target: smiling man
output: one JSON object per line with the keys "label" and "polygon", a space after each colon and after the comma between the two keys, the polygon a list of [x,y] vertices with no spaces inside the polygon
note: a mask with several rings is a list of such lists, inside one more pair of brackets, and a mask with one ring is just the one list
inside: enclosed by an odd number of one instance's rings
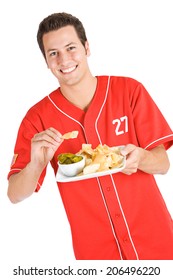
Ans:
{"label": "smiling man", "polygon": [[[165,174],[168,170],[170,165],[166,150],[173,145],[173,133],[167,122],[147,91],[141,83],[131,78],[110,76],[93,76],[88,65],[88,57],[90,53],[89,44],[82,23],[74,16],[64,13],[56,13],[47,17],[40,23],[37,36],[39,46],[42,52],[48,67],[59,82],[59,87],[28,110],[21,123],[18,134],[14,151],[15,155],[8,176],[9,180],[8,197],[14,203],[21,201],[40,189],[46,173],[47,164],[51,162],[55,175],[58,169],[57,158],[59,154],[67,152],[76,153],[81,149],[83,143],[90,143],[94,148],[100,144],[106,144],[110,146],[124,146],[121,152],[126,158],[126,165],[121,173],[107,175],[101,177],[97,176],[83,181],[75,181],[57,184],[60,192],[71,228],[74,251],[76,259],[91,259],[95,260],[126,259],[132,260],[145,259],[173,259],[173,226],[172,219],[154,179],[154,174]],[[73,130],[79,132],[78,137],[67,141],[62,139],[62,134]]]}

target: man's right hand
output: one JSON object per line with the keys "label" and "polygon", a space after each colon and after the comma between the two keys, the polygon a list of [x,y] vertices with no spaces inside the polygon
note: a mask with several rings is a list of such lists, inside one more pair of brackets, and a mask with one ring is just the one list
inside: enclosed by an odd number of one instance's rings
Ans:
{"label": "man's right hand", "polygon": [[12,203],[16,203],[23,200],[31,195],[35,191],[38,181],[43,170],[52,158],[53,158],[54,154],[63,141],[62,134],[55,129],[51,128],[46,129],[46,130],[34,135],[31,141],[31,159],[24,169],[21,170],[21,171],[10,176],[9,181],[8,191],[7,193],[9,198]]}
{"label": "man's right hand", "polygon": [[43,169],[49,162],[52,158],[53,158],[54,154],[63,141],[63,139],[61,133],[55,129],[51,127],[47,129],[46,130],[34,135],[34,136],[31,141],[31,163],[38,167],[40,168],[38,169]]}

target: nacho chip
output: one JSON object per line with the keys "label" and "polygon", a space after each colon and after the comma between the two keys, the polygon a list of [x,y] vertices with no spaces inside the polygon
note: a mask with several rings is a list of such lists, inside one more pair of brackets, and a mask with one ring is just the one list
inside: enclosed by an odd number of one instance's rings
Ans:
{"label": "nacho chip", "polygon": [[100,166],[100,164],[99,163],[95,164],[91,163],[93,164],[87,165],[89,166],[84,167],[83,172],[84,175],[94,173],[98,171]]}
{"label": "nacho chip", "polygon": [[110,147],[107,145],[102,145],[100,144],[94,149],[93,150],[91,144],[83,144],[81,150],[77,153],[85,156],[86,162],[85,168],[83,170],[83,174],[87,174],[101,171],[105,171],[114,168],[118,168],[122,166],[123,164],[124,157],[121,155],[119,147]]}
{"label": "nacho chip", "polygon": [[73,131],[72,132],[64,133],[66,134],[62,135],[62,138],[68,140],[68,139],[72,139],[77,138],[79,132],[77,131]]}

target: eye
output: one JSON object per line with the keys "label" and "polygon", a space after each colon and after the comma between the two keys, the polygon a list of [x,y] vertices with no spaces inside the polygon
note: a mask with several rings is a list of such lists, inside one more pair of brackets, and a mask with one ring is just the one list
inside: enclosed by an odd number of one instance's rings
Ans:
{"label": "eye", "polygon": [[76,49],[76,47],[75,46],[71,46],[67,48],[68,51],[72,51]]}
{"label": "eye", "polygon": [[51,51],[53,52],[50,52],[49,56],[52,57],[57,55],[57,52],[55,51]]}

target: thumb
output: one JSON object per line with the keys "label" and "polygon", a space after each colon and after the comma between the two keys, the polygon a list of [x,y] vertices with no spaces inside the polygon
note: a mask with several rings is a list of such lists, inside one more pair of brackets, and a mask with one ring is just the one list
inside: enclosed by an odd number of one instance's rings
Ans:
{"label": "thumb", "polygon": [[128,154],[128,150],[127,152],[126,148],[122,148],[121,150],[121,154],[122,156],[126,156]]}
{"label": "thumb", "polygon": [[121,149],[121,154],[124,156],[126,156],[131,152],[134,150],[135,146],[133,144],[129,144],[125,146]]}

